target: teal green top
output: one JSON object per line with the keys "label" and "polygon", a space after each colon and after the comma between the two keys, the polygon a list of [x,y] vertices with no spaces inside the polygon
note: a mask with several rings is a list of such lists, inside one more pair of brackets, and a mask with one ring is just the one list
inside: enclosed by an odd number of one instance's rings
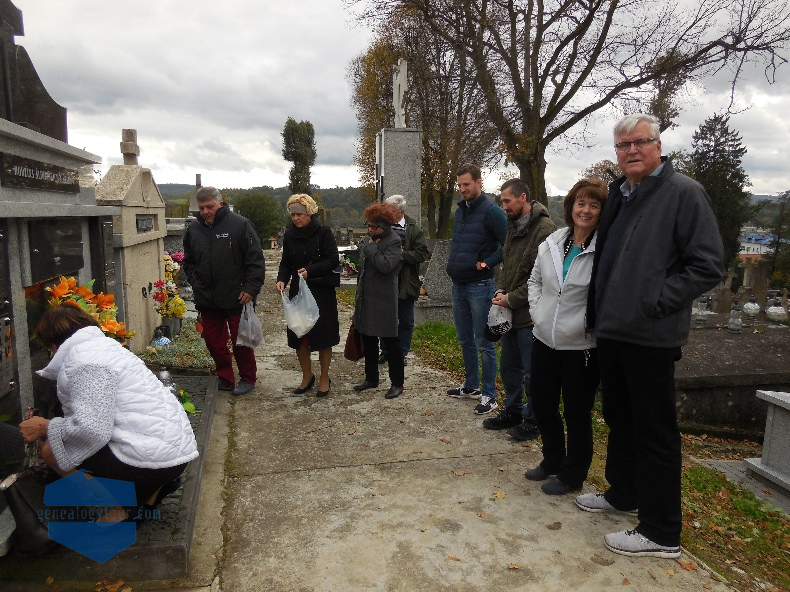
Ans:
{"label": "teal green top", "polygon": [[582,253],[582,249],[574,244],[571,248],[563,263],[563,282],[566,277],[571,264],[575,257]]}

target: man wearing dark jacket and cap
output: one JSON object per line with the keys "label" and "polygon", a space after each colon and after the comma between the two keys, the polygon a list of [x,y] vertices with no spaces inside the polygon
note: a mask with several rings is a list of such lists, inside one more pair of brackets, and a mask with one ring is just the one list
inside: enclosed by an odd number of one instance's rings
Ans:
{"label": "man wearing dark jacket and cap", "polygon": [[638,514],[639,523],[635,528],[608,534],[603,539],[608,549],[622,555],[673,558],[680,556],[681,514],[681,441],[676,414],[674,367],[688,338],[692,300],[718,284],[723,274],[723,246],[708,195],[699,183],[673,170],[671,162],[661,155],[659,120],[650,115],[633,114],[622,118],[614,127],[614,141],[619,167],[626,175],[612,183],[601,218],[588,296],[587,327],[596,336],[601,379],[603,416],[610,429],[607,448],[606,478],[610,485],[605,493],[587,493],[576,497],[577,507],[588,512],[628,512]]}
{"label": "man wearing dark jacket and cap", "polygon": [[[242,307],[256,298],[264,282],[265,266],[260,240],[250,221],[231,211],[223,202],[220,192],[215,187],[203,187],[195,193],[200,213],[196,215],[197,220],[189,225],[184,238],[184,271],[193,289],[195,306],[200,313],[203,326],[203,337],[215,363],[220,390],[232,390],[232,395],[245,395],[254,389],[257,370],[253,348],[236,345]],[[232,356],[227,344],[229,336],[233,344],[233,354],[239,369],[240,381],[236,384],[232,366]]]}

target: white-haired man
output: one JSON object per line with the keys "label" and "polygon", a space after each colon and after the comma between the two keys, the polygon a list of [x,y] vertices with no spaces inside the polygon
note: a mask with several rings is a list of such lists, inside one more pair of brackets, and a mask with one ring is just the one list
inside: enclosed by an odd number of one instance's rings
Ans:
{"label": "white-haired man", "polygon": [[[407,199],[401,195],[392,195],[384,201],[392,205],[402,213],[402,219],[391,226],[396,235],[400,237],[402,249],[402,264],[398,279],[398,339],[405,367],[407,364],[407,356],[410,350],[414,324],[414,304],[419,296],[421,285],[419,277],[419,265],[427,260],[429,255],[425,236],[417,221],[406,215]],[[379,364],[387,361],[386,351],[379,356]]]}
{"label": "white-haired man", "polygon": [[681,442],[675,409],[674,364],[681,356],[681,348],[688,340],[692,300],[718,284],[723,274],[723,246],[709,198],[699,183],[673,170],[671,162],[661,155],[660,131],[656,117],[635,113],[621,119],[614,127],[614,143],[619,167],[626,175],[610,184],[609,197],[602,213],[588,298],[587,326],[597,338],[604,418],[610,429],[605,475],[610,485],[606,493],[589,493],[578,496],[575,503],[584,511],[638,513],[639,523],[636,528],[608,534],[603,538],[608,549],[623,555],[673,558],[680,555],[681,511]]}
{"label": "white-haired man", "polygon": [[[260,291],[264,280],[265,264],[259,237],[250,221],[232,211],[224,204],[220,193],[215,187],[201,187],[196,194],[199,211],[196,221],[190,224],[184,237],[184,268],[187,278],[193,289],[195,305],[202,317],[203,335],[207,348],[215,361],[220,390],[231,390],[233,395],[246,395],[255,387],[257,370],[253,348],[235,345],[243,305],[254,300]],[[239,370],[240,380],[236,385],[232,363],[232,356],[227,344],[229,336],[234,345],[233,352]]]}

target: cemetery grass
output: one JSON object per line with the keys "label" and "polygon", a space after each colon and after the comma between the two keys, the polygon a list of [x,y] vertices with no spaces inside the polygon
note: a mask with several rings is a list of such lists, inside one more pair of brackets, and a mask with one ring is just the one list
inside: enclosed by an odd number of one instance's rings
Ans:
{"label": "cemetery grass", "polygon": [[[697,463],[696,458],[721,459],[739,459],[761,456],[760,445],[752,442],[695,434],[683,434],[683,466],[682,495],[684,528],[682,543],[683,547],[729,581],[739,590],[777,590],[790,591],[790,523],[787,516],[770,508],[750,492],[727,481],[721,473]],[[460,382],[464,377],[461,351],[456,339],[455,326],[444,323],[428,323],[414,328],[412,350],[427,365],[450,374]],[[603,491],[608,486],[604,476],[608,429],[602,417],[600,399],[593,409],[594,457],[588,481]],[[680,565],[685,569],[696,569],[695,565],[684,563]]]}

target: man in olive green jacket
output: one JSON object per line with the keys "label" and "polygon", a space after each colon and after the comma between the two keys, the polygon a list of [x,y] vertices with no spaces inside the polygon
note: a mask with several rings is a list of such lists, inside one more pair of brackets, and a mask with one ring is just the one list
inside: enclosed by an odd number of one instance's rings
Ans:
{"label": "man in olive green jacket", "polygon": [[[528,297],[528,281],[537,256],[538,247],[556,228],[549,215],[547,208],[538,202],[529,200],[529,187],[519,179],[510,179],[502,185],[500,199],[508,220],[506,240],[503,249],[503,263],[496,282],[497,289],[492,304],[511,308],[513,313],[512,328],[501,337],[500,374],[505,390],[504,408],[494,417],[486,419],[483,423],[483,428],[498,430],[510,428],[509,434],[519,440],[535,439],[539,433],[529,401],[529,387],[531,371],[532,327]],[[524,404],[525,394],[528,400]]]}
{"label": "man in olive green jacket", "polygon": [[[419,278],[419,265],[429,258],[425,235],[417,222],[405,214],[407,200],[401,195],[394,195],[384,200],[399,210],[404,215],[399,222],[392,225],[394,232],[400,237],[403,250],[402,257],[402,264],[398,280],[399,289],[398,306],[398,337],[404,360],[404,365],[407,365],[407,355],[410,349],[414,324],[414,303],[420,295],[421,282]],[[379,358],[379,363],[386,361],[386,354],[382,353]]]}

